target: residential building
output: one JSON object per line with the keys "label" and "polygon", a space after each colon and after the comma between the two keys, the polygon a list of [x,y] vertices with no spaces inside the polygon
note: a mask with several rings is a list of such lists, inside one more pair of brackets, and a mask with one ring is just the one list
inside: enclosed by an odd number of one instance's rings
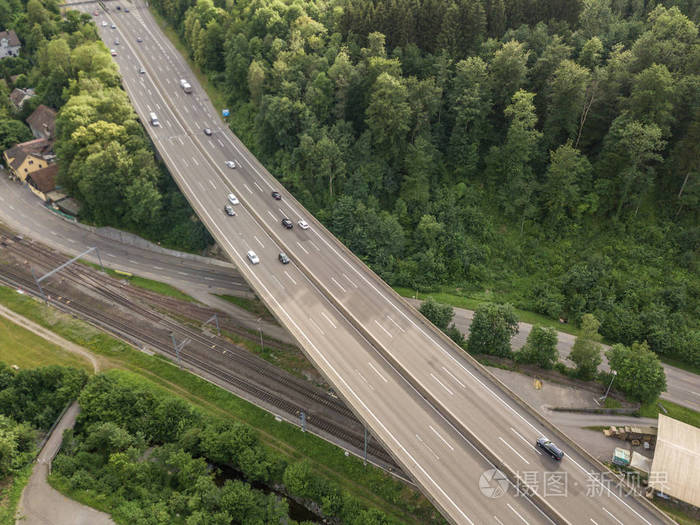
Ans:
{"label": "residential building", "polygon": [[55,137],[55,125],[56,111],[45,105],[41,104],[36,109],[26,120],[35,138],[44,138],[53,141]]}
{"label": "residential building", "polygon": [[46,138],[38,138],[24,143],[18,144],[9,149],[4,152],[3,156],[11,176],[15,177],[24,182],[28,175],[48,166],[52,163],[55,158],[52,149],[52,144]]}
{"label": "residential building", "polygon": [[[55,163],[28,174],[26,178],[26,181],[31,191],[43,200],[48,201],[52,200],[52,194],[56,188],[56,176],[58,172],[58,164]],[[61,198],[66,196],[61,194]]]}
{"label": "residential building", "polygon": [[19,38],[13,30],[0,32],[0,59],[19,56],[21,45]]}
{"label": "residential building", "polygon": [[30,88],[24,89],[18,88],[14,88],[9,97],[12,104],[16,110],[21,109],[26,101],[30,98],[36,95],[35,94],[34,90]]}

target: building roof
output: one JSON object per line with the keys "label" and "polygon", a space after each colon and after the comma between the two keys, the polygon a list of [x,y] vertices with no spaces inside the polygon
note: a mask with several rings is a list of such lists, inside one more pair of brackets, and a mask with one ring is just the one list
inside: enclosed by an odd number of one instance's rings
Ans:
{"label": "building roof", "polygon": [[40,156],[47,155],[52,153],[52,144],[45,138],[34,139],[34,140],[18,144],[5,151],[5,154],[8,159],[12,159],[10,162],[10,168],[14,170],[18,168],[26,158],[28,155]]}
{"label": "building roof", "polygon": [[12,29],[8,31],[4,31],[0,32],[0,41],[5,37],[8,41],[8,46],[20,46],[21,43],[17,35]]}
{"label": "building roof", "polygon": [[48,133],[50,137],[54,137],[55,125],[56,111],[49,107],[41,103],[36,109],[26,120],[29,125],[34,131],[42,133]]}
{"label": "building roof", "polygon": [[25,90],[18,88],[14,88],[9,96],[10,100],[16,107],[20,107],[26,98],[33,96]]}
{"label": "building roof", "polygon": [[678,500],[700,507],[700,429],[660,414],[659,418],[657,442],[649,478],[649,485],[658,491],[668,495]]}
{"label": "building roof", "polygon": [[27,176],[27,182],[43,193],[46,193],[54,190],[56,186],[55,179],[58,172],[58,164],[53,164],[38,170],[32,173]]}

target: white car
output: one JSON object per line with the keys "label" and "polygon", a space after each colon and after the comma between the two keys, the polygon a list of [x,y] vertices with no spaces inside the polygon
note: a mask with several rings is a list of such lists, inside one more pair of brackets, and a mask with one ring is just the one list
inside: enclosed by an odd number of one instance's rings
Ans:
{"label": "white car", "polygon": [[102,21],[102,24],[101,22],[102,27],[107,27],[108,23],[106,21]]}
{"label": "white car", "polygon": [[116,29],[116,26],[113,22],[111,25],[111,29]]}
{"label": "white car", "polygon": [[247,252],[247,257],[251,263],[251,264],[255,265],[260,263],[259,259],[257,255],[256,255],[254,251],[251,250]]}
{"label": "white car", "polygon": [[116,57],[117,55],[117,53],[115,49],[111,49],[110,52],[112,57]]}
{"label": "white car", "polygon": [[230,193],[229,195],[228,193],[228,199],[230,203],[234,205],[238,205],[239,204],[239,200],[237,198],[234,194]]}
{"label": "white car", "polygon": [[304,230],[309,229],[309,225],[304,219],[298,221],[298,223],[299,227]]}
{"label": "white car", "polygon": [[230,160],[225,162],[226,166],[232,169],[236,168],[236,164],[235,161]]}

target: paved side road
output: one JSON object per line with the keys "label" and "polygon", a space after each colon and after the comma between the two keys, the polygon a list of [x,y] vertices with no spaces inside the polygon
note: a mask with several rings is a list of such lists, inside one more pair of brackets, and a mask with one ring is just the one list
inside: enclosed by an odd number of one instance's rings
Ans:
{"label": "paved side road", "polygon": [[[700,412],[700,376],[667,364],[663,364],[667,380],[667,391],[662,394],[662,398],[693,409]],[[558,342],[557,347],[559,351],[561,360],[566,362],[570,366],[574,365],[568,358],[577,337],[570,334],[558,332]],[[474,312],[470,310],[459,308],[454,308],[454,324],[463,334],[468,335]],[[523,347],[532,328],[531,324],[519,322],[519,333],[514,336],[511,341],[512,347],[516,350]],[[610,346],[603,345],[603,361],[600,368],[604,370],[610,370],[604,353]],[[421,305],[421,301],[408,298],[409,302],[417,308]]]}
{"label": "paved side road", "polygon": [[50,462],[60,448],[64,430],[73,427],[80,410],[78,403],[74,401],[55,428],[38,457],[37,462],[29,481],[23,492],[18,507],[18,517],[15,525],[116,525],[109,515],[79,503],[64,496],[50,486],[46,481]]}

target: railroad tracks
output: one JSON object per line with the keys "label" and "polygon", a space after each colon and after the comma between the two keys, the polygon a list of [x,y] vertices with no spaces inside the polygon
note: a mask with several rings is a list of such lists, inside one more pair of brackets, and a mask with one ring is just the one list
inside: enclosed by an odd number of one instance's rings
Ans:
{"label": "railroad tracks", "polygon": [[[264,407],[292,418],[298,418],[301,411],[305,412],[307,429],[324,437],[331,437],[343,442],[356,451],[364,448],[364,428],[347,406],[321,389],[280,369],[225,339],[209,335],[172,319],[160,309],[202,322],[213,314],[214,310],[163,296],[133,287],[87,267],[68,266],[42,286],[51,304],[67,313],[85,320],[141,349],[148,348],[171,358],[176,357],[170,338],[171,332],[179,341],[190,339],[180,353],[180,358],[187,367],[203,375],[208,375],[255,400]],[[29,263],[47,270],[65,262],[67,258],[41,245],[0,234],[0,244],[18,263],[0,265],[0,282],[40,297],[39,292],[24,265]],[[399,468],[389,454],[375,441],[370,440],[366,451],[370,460],[401,475]],[[224,317],[225,329],[249,338],[248,332],[235,326]],[[108,313],[104,313],[94,302],[108,305]],[[281,343],[267,342],[270,347],[281,348]]]}

